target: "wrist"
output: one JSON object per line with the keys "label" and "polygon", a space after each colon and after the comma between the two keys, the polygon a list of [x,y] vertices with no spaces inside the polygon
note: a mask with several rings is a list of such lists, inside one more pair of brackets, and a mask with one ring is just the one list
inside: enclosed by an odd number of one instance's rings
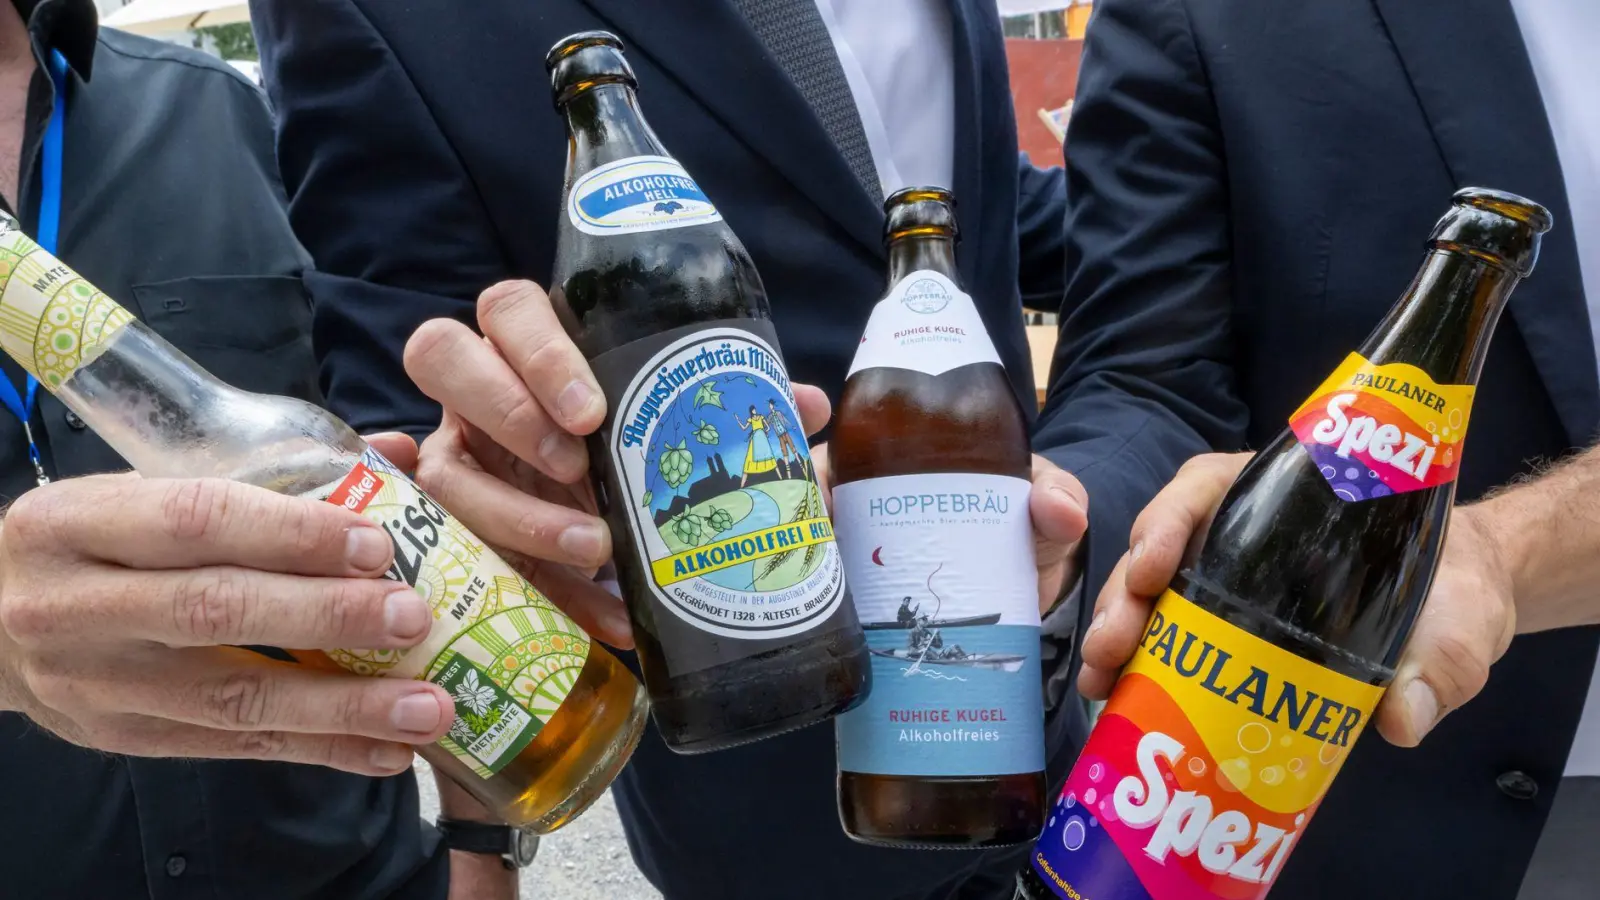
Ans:
{"label": "wrist", "polygon": [[440,818],[444,820],[495,825],[504,825],[503,819],[481,803],[452,780],[435,770],[434,775],[440,801]]}

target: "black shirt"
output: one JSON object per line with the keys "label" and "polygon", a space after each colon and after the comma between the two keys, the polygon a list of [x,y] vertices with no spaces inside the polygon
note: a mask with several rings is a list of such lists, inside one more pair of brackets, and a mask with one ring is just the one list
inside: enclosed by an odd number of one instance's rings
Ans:
{"label": "black shirt", "polygon": [[[30,88],[17,213],[26,231],[36,233],[39,149],[55,90],[43,65],[48,46],[58,48],[70,63],[59,256],[215,375],[245,389],[319,400],[309,337],[309,309],[299,276],[309,263],[289,226],[273,151],[270,116],[259,91],[229,66],[197,52],[97,28],[92,0],[12,0],[28,23],[40,67]],[[422,824],[414,776],[368,779],[314,767],[248,762],[118,758],[68,745],[16,714],[0,714],[0,897],[33,900],[191,900],[443,900],[447,893],[447,855],[433,829]],[[32,421],[51,478],[125,469],[126,464],[43,390]],[[22,428],[13,415],[0,409],[0,500],[7,502],[36,485]],[[21,388],[22,372],[6,358],[3,373]]]}

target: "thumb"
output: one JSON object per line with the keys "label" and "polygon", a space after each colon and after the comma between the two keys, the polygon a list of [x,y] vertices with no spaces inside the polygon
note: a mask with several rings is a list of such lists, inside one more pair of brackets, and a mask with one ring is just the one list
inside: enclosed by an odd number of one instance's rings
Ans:
{"label": "thumb", "polygon": [[802,426],[806,435],[813,435],[826,425],[831,416],[831,404],[825,392],[812,385],[795,382],[792,386]]}
{"label": "thumb", "polygon": [[418,448],[416,443],[410,436],[396,432],[384,432],[365,436],[365,440],[381,455],[403,472],[414,475],[418,460]]}

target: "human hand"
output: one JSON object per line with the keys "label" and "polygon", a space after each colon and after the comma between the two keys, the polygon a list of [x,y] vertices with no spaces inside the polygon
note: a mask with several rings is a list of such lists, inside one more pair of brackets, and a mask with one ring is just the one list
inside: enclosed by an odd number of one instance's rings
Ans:
{"label": "human hand", "polygon": [[410,648],[424,639],[432,625],[431,611],[415,591],[382,577],[392,563],[392,546],[384,531],[358,515],[329,504],[220,480],[145,479],[132,475],[103,475],[59,481],[29,492],[12,505],[0,531],[0,707],[20,712],[71,743],[125,755],[268,760],[318,764],[361,774],[390,775],[411,765],[411,745],[433,742],[447,730],[455,712],[448,693],[424,681],[362,677],[321,667],[280,662],[232,645],[363,649]]}
{"label": "human hand", "polygon": [[[477,312],[482,337],[454,319],[436,319],[423,324],[409,340],[405,354],[406,371],[420,390],[445,408],[440,428],[422,444],[416,481],[592,635],[609,645],[625,648],[633,646],[631,627],[621,600],[594,581],[594,573],[612,557],[611,535],[601,517],[587,478],[589,461],[583,438],[598,429],[605,417],[606,403],[588,363],[562,327],[545,292],[529,281],[510,281],[493,286],[480,295]],[[819,389],[793,385],[803,427],[811,434],[826,424],[830,405]]]}
{"label": "human hand", "polygon": [[[1039,454],[1032,457],[1032,482],[1029,505],[1035,543],[1039,612],[1042,617],[1050,611],[1077,577],[1077,549],[1087,527],[1088,500],[1086,491],[1075,477]],[[828,445],[824,444],[811,449],[818,482],[831,509],[830,471]]]}
{"label": "human hand", "polygon": [[[1492,525],[1479,509],[1469,506],[1455,509],[1434,584],[1397,665],[1395,679],[1375,712],[1375,726],[1385,739],[1401,747],[1416,746],[1447,712],[1469,701],[1486,683],[1491,665],[1505,653],[1516,630],[1511,577],[1492,536]],[[1202,540],[1220,503],[1252,454],[1207,454],[1190,460],[1137,518],[1130,536],[1132,547],[1113,572],[1099,595],[1095,616],[1085,636],[1078,690],[1090,699],[1108,698],[1121,669],[1130,661],[1144,633],[1153,604],[1171,583],[1187,553]]]}

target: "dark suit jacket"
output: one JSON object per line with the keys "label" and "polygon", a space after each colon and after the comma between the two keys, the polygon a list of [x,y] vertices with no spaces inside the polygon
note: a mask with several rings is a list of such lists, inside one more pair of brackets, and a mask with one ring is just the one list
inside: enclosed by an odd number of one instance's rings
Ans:
{"label": "dark suit jacket", "polygon": [[[1515,293],[1492,346],[1477,394],[1459,492],[1467,500],[1591,439],[1600,415],[1594,355],[1565,189],[1541,98],[1508,0],[1233,0],[1100,0],[1090,26],[1067,144],[1069,193],[1067,317],[1040,439],[1070,448],[1060,456],[1086,481],[1091,497],[1091,557],[1098,576],[1127,548],[1122,512],[1147,497],[1148,477],[1169,477],[1184,448],[1262,446],[1285,426],[1289,414],[1368,333],[1406,287],[1422,259],[1424,241],[1457,187],[1479,185],[1514,191],[1547,205],[1556,218],[1536,271]],[[1286,898],[1411,897],[1513,898],[1560,777],[1596,656],[1596,632],[1583,629],[1518,638],[1477,701],[1447,717],[1419,751],[1396,750],[1374,733],[1363,738],[1282,876],[1274,896]],[[1530,800],[1496,786],[1520,770],[1542,787]]]}
{"label": "dark suit jacket", "polygon": [[[400,361],[405,340],[422,320],[442,315],[472,321],[474,296],[496,280],[520,276],[547,283],[552,267],[566,146],[563,121],[552,108],[543,52],[568,33],[602,27],[620,34],[639,78],[641,103],[652,127],[701,184],[749,250],[764,280],[791,375],[838,394],[868,313],[885,286],[881,199],[867,195],[813,113],[729,0],[477,0],[257,0],[252,4],[268,89],[280,118],[279,158],[290,190],[292,221],[317,263],[307,280],[316,302],[315,337],[331,406],[359,429],[400,428],[421,436],[433,428],[439,410],[409,384]],[[833,728],[827,725],[698,759],[673,757],[652,733],[618,784],[618,799],[640,868],[671,897],[717,898],[911,895],[975,863],[971,855],[884,851],[853,844],[842,836],[835,809]],[[1035,407],[1018,288],[1046,303],[1061,289],[1061,175],[1020,164],[999,20],[989,0],[951,0],[957,82],[955,189],[964,240],[958,252],[961,273],[992,333],[1019,397]],[[1060,724],[1055,747],[1069,743]]]}

